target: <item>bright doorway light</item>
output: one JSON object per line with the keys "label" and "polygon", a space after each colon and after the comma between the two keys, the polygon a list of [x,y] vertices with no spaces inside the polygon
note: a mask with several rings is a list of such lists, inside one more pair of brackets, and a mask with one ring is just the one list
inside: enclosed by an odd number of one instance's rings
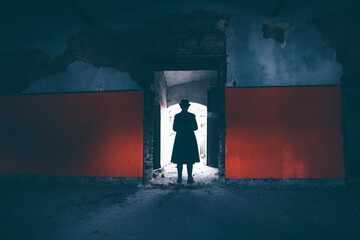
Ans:
{"label": "bright doorway light", "polygon": [[[176,133],[172,130],[174,118],[176,114],[181,112],[180,104],[177,104],[170,107],[161,109],[161,168],[168,164],[170,164],[172,151]],[[195,114],[198,126],[198,130],[194,132],[197,140],[200,158],[200,163],[206,164],[206,157],[207,149],[206,151],[207,141],[207,107],[203,105],[191,102],[190,101],[191,106],[190,106],[188,111]]]}

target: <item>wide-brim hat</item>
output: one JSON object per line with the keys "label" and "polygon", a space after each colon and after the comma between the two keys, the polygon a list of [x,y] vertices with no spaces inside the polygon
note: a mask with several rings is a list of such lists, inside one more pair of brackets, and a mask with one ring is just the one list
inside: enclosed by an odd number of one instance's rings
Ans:
{"label": "wide-brim hat", "polygon": [[189,107],[190,105],[189,100],[185,99],[182,99],[179,105],[182,107]]}

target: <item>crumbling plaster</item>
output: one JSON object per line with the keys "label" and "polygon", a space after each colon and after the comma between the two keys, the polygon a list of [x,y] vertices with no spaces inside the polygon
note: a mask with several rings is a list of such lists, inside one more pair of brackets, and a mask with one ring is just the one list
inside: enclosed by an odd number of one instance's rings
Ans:
{"label": "crumbling plaster", "polygon": [[[129,80],[127,74],[145,90],[145,101],[152,102],[154,95],[149,90],[154,73],[144,65],[145,55],[151,53],[153,47],[163,47],[163,54],[173,51],[174,42],[167,41],[165,37],[175,33],[170,31],[162,32],[159,23],[166,23],[166,16],[179,12],[188,13],[196,9],[209,11],[214,10],[219,13],[224,12],[232,16],[226,27],[222,19],[217,19],[213,25],[220,31],[226,30],[227,78],[227,86],[233,86],[233,82],[240,87],[335,85],[341,84],[343,96],[343,117],[344,151],[349,176],[360,176],[359,151],[355,143],[360,136],[358,123],[359,113],[355,110],[359,102],[359,71],[360,67],[359,48],[359,5],[344,6],[351,1],[335,2],[333,0],[314,4],[308,4],[300,8],[272,17],[244,8],[226,4],[201,2],[185,4],[184,2],[170,2],[144,7],[110,19],[103,19],[96,25],[85,26],[86,22],[79,16],[67,18],[64,23],[63,16],[51,16],[51,21],[31,24],[10,24],[4,29],[0,52],[0,94],[17,94],[27,89],[27,93],[51,92],[50,83],[53,79],[69,78],[63,82],[69,91],[96,91],[97,78],[90,79],[84,84],[90,88],[78,88],[79,79],[70,82],[69,72],[75,64],[86,64],[84,75],[79,72],[79,78],[104,69],[111,69],[106,74],[107,79],[116,74],[120,82]],[[187,29],[183,29],[185,40],[178,43],[193,49],[202,45],[195,39],[185,39],[192,36]],[[264,35],[264,24],[271,26],[282,26],[279,32],[284,34],[283,38],[278,39],[279,35]],[[210,34],[205,42],[214,49],[222,50],[225,46],[216,46],[218,35]],[[151,147],[144,150],[145,162],[144,171],[151,171]],[[152,140],[152,131],[144,133],[144,145],[151,146]],[[148,106],[144,106],[144,115],[152,115],[152,109]],[[119,90],[119,85],[114,83],[108,90]],[[144,120],[144,125],[152,126],[152,119]],[[159,42],[148,37],[156,32]],[[176,47],[175,51],[182,49],[186,55],[187,48]],[[172,23],[177,31],[181,31],[175,21]],[[43,88],[37,88],[31,84],[43,84]],[[62,26],[49,31],[57,24]],[[15,33],[28,33],[23,36]],[[150,45],[145,47],[144,40]],[[188,23],[193,22],[190,17]]]}
{"label": "crumbling plaster", "polygon": [[[152,25],[158,25],[164,19],[149,20],[179,12],[189,12],[196,9],[211,10],[228,13],[232,16],[227,30],[228,80],[227,85],[232,87],[234,79],[238,86],[334,85],[338,84],[341,72],[341,65],[334,60],[334,50],[325,45],[319,32],[309,25],[294,28],[291,24],[284,33],[284,41],[282,45],[272,39],[264,39],[263,24],[270,26],[293,23],[304,24],[307,18],[320,13],[324,9],[315,4],[309,4],[297,10],[274,17],[265,16],[261,13],[240,7],[212,2],[197,2],[190,5],[180,1],[176,2],[156,4],[125,13],[109,19],[101,19],[100,24],[106,27],[82,27],[85,20],[80,16],[69,18],[65,21],[64,28],[56,34],[49,30],[47,40],[43,39],[26,43],[17,42],[16,49],[7,36],[1,49],[3,53],[0,56],[2,84],[0,88],[2,93],[17,93],[22,91],[34,82],[64,72],[71,63],[78,61],[91,64],[95,67],[110,67],[122,72],[128,72],[135,81],[144,76],[146,70],[131,68],[127,63],[131,61],[141,66],[144,55],[144,47],[140,39],[144,36],[131,29],[142,28],[147,32],[156,30]],[[335,10],[339,4],[331,3],[326,4],[326,9]],[[39,23],[36,33],[50,27],[44,27],[44,23]],[[214,23],[221,29],[225,30],[224,21]],[[49,24],[56,24],[56,16],[53,16]],[[67,14],[73,16],[73,10],[65,10]],[[126,47],[114,47],[115,43],[120,43]],[[23,47],[28,48],[37,48],[37,50],[22,50]],[[121,54],[123,62],[116,58]],[[68,37],[67,46],[64,41]],[[185,44],[193,44],[190,40]]]}
{"label": "crumbling plaster", "polygon": [[335,50],[336,54],[336,60],[341,63],[343,70],[340,83],[343,97],[342,108],[342,130],[344,137],[344,146],[343,151],[345,158],[345,167],[348,182],[360,182],[360,150],[358,146],[358,140],[360,137],[360,113],[359,109],[360,99],[360,49],[359,45],[360,41],[359,14],[360,4],[349,7],[338,10],[340,11],[323,13],[317,18],[312,18],[308,19],[308,23],[314,26],[322,35],[324,42]]}
{"label": "crumbling plaster", "polygon": [[20,93],[32,93],[41,92],[54,93],[77,92],[102,91],[134,90],[139,90],[140,86],[136,82],[132,80],[129,74],[121,72],[113,68],[103,67],[96,68],[92,65],[76,61],[69,65],[64,73],[55,74],[37,81]]}

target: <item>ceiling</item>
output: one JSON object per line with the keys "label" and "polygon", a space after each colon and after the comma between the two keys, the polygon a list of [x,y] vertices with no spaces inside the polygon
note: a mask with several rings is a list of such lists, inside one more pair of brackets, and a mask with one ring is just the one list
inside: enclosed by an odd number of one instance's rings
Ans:
{"label": "ceiling", "polygon": [[214,70],[199,70],[195,71],[164,71],[164,75],[167,83],[167,86],[170,87],[187,83],[199,81],[217,79],[217,77],[218,71]]}
{"label": "ceiling", "polygon": [[[81,15],[86,15],[95,22],[100,22],[120,14],[134,10],[138,8],[145,7],[156,4],[166,3],[169,4],[169,0],[134,0],[130,1],[112,0],[36,0],[31,1],[25,0],[20,0],[16,1],[0,1],[0,18],[11,17],[11,16],[19,19],[26,18],[26,16],[31,16],[36,22],[36,19],[42,16],[48,16],[50,19],[52,14],[59,14],[60,11],[64,17],[74,18],[73,13],[76,12]],[[280,15],[309,3],[320,3],[329,4],[333,2],[337,0],[255,0],[185,0],[178,0],[172,2],[183,2],[189,4],[196,2],[215,2],[243,7],[259,12],[267,16],[275,16]],[[347,2],[351,0],[343,0]]]}

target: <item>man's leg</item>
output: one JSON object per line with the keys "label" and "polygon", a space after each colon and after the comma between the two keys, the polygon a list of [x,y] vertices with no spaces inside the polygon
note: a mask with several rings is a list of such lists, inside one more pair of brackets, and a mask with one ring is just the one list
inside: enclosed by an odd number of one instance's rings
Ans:
{"label": "man's leg", "polygon": [[178,178],[177,183],[181,183],[182,182],[182,178],[183,164],[177,164]]}
{"label": "man's leg", "polygon": [[194,183],[194,180],[192,176],[193,166],[193,164],[187,164],[188,179],[188,183]]}

